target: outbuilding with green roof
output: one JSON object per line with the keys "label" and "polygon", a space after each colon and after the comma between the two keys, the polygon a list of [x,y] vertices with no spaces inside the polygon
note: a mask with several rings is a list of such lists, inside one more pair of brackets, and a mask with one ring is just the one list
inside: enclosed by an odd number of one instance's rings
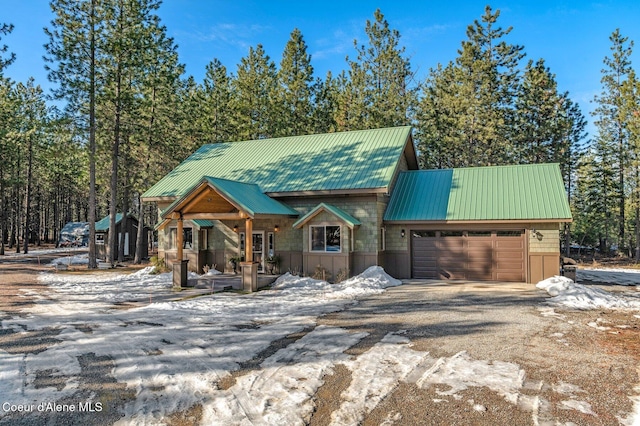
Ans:
{"label": "outbuilding with green roof", "polygon": [[503,281],[532,281],[558,273],[560,226],[571,219],[558,164],[551,164],[420,171],[409,126],[389,128],[204,145],[143,194],[143,201],[157,203],[160,221],[157,225],[160,255],[169,263],[188,259],[189,269],[201,271],[206,264],[223,272],[231,272],[230,259],[242,258],[249,269],[264,273],[266,258],[280,258],[279,272],[298,271],[307,275],[321,274],[333,281],[357,274],[372,265],[383,265],[389,274],[401,278],[472,279]]}

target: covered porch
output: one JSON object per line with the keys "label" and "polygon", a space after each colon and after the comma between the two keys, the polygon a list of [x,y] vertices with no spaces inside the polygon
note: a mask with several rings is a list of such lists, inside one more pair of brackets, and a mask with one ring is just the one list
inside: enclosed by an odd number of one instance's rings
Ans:
{"label": "covered porch", "polygon": [[[243,223],[246,236],[253,235],[254,221],[258,219],[275,219],[294,218],[298,217],[298,212],[290,207],[265,195],[257,185],[223,179],[205,177],[182,197],[174,202],[161,213],[161,221],[157,227],[158,231],[170,226],[175,226],[176,250],[176,260],[173,264],[174,286],[179,287],[185,287],[190,284],[187,279],[187,267],[189,260],[185,258],[184,229],[184,221],[217,221],[229,223]],[[254,258],[253,244],[245,244],[239,256],[244,260],[240,262],[240,281],[244,291],[256,291],[260,284],[257,273],[260,265]]]}

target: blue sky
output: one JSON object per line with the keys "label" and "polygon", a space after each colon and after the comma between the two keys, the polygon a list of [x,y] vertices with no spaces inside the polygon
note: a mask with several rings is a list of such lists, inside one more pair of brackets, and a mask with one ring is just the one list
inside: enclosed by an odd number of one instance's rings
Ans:
{"label": "blue sky", "polygon": [[[165,0],[158,12],[170,35],[179,46],[180,61],[186,65],[186,73],[202,81],[207,63],[217,57],[232,73],[250,47],[262,42],[267,53],[278,63],[289,35],[294,28],[300,28],[308,45],[316,75],[323,77],[329,69],[336,74],[346,67],[345,56],[355,57],[353,40],[365,41],[364,27],[367,19],[372,19],[375,8],[380,8],[392,27],[401,32],[401,44],[405,46],[418,80],[423,80],[431,68],[454,59],[468,25],[483,14],[486,1],[325,1]],[[560,90],[567,90],[591,122],[592,99],[600,90],[600,72],[603,58],[610,53],[608,36],[617,28],[626,36],[640,44],[640,0],[599,1],[539,1],[494,1],[490,6],[501,11],[499,23],[503,28],[512,26],[514,31],[506,38],[509,43],[524,45],[528,60],[543,58],[557,78]],[[0,0],[0,21],[15,24],[14,32],[2,40],[17,56],[16,62],[6,70],[6,75],[18,81],[24,81],[32,75],[45,89],[49,87],[43,61],[45,37],[42,28],[49,25],[52,16],[47,0]],[[640,56],[636,51],[632,59],[637,70]]]}

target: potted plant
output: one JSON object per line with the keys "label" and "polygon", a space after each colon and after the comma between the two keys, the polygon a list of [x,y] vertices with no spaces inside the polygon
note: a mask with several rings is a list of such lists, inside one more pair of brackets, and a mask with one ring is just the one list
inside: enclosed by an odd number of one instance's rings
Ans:
{"label": "potted plant", "polygon": [[241,262],[241,258],[239,257],[234,256],[229,258],[229,265],[232,267],[234,274],[237,274],[237,267],[240,262]]}
{"label": "potted plant", "polygon": [[267,257],[265,261],[267,265],[267,269],[269,274],[273,274],[274,270],[274,267],[277,271],[278,270],[281,262],[281,259],[279,255],[272,255]]}

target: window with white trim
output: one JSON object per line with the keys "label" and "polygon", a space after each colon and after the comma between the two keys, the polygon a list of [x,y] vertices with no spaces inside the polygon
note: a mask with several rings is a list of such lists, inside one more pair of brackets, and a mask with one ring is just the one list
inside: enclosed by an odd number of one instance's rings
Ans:
{"label": "window with white trim", "polygon": [[333,252],[331,253],[341,252],[341,227],[338,225],[314,226],[313,224],[310,228],[310,251],[317,252]]}
{"label": "window with white trim", "polygon": [[95,241],[96,245],[104,245],[105,243],[105,234],[103,233],[96,233],[95,236]]}
{"label": "window with white trim", "polygon": [[[188,249],[193,249],[193,235],[192,228],[185,227],[183,230],[183,248]],[[177,249],[177,228],[169,228],[169,249]]]}

